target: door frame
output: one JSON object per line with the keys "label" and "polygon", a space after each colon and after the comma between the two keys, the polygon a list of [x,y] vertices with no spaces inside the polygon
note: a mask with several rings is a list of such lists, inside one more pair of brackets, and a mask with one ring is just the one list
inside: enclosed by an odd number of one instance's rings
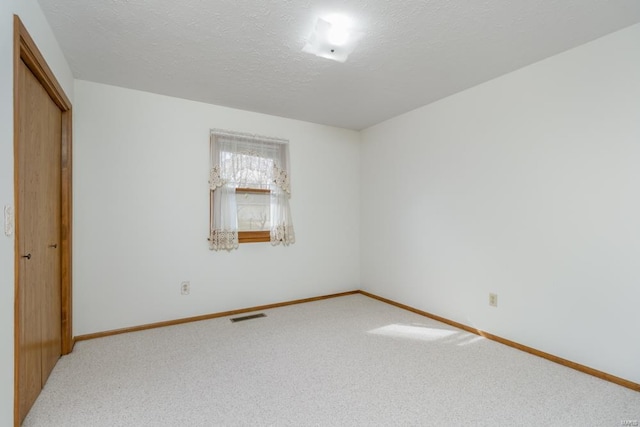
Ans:
{"label": "door frame", "polygon": [[20,61],[24,62],[62,112],[61,149],[61,240],[60,244],[61,254],[61,354],[67,354],[72,351],[74,343],[72,332],[72,105],[26,28],[18,16],[14,14],[14,55],[13,59],[14,115],[14,200],[16,216],[14,250],[15,295],[14,300],[14,422],[17,427],[19,420],[18,408],[19,354],[20,312],[19,289],[20,271],[19,267],[20,257],[19,249],[20,223],[17,213],[20,206],[18,172],[19,167],[17,155],[20,138],[20,122],[19,69]]}

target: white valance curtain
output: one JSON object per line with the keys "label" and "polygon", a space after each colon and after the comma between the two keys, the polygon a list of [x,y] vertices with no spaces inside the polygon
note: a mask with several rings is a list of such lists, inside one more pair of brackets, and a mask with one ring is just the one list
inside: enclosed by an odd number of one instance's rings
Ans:
{"label": "white valance curtain", "polygon": [[236,198],[236,188],[243,188],[270,190],[270,240],[272,245],[288,245],[296,242],[289,205],[290,190],[288,141],[279,139],[212,129],[210,145],[211,162],[209,185],[213,193],[211,213],[212,217],[209,241],[211,250],[229,250],[238,248],[238,224]]}

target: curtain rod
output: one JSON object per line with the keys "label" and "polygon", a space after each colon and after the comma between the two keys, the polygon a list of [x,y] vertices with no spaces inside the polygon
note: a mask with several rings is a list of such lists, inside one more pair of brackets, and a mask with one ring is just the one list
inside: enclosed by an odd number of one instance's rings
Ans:
{"label": "curtain rod", "polygon": [[236,137],[253,139],[257,139],[262,141],[278,143],[283,144],[287,144],[290,142],[285,139],[266,136],[248,133],[239,132],[220,129],[215,128],[210,130],[211,135],[219,136]]}

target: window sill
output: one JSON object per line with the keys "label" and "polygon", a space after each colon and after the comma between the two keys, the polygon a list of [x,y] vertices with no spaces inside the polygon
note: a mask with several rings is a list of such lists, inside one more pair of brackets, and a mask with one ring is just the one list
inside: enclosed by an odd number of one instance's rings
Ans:
{"label": "window sill", "polygon": [[238,243],[251,243],[266,242],[270,242],[270,231],[239,231],[238,234]]}

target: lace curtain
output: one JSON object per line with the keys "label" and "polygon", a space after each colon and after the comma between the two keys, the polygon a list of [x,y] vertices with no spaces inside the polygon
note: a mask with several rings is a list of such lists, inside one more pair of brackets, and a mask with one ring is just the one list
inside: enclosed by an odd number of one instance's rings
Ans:
{"label": "lace curtain", "polygon": [[212,129],[210,150],[211,156],[211,165],[209,181],[210,188],[213,192],[211,212],[212,216],[209,240],[211,250],[230,250],[238,248],[238,223],[236,197],[236,188],[245,188],[270,190],[270,240],[272,245],[288,245],[296,242],[289,205],[290,190],[288,141],[278,139]]}

